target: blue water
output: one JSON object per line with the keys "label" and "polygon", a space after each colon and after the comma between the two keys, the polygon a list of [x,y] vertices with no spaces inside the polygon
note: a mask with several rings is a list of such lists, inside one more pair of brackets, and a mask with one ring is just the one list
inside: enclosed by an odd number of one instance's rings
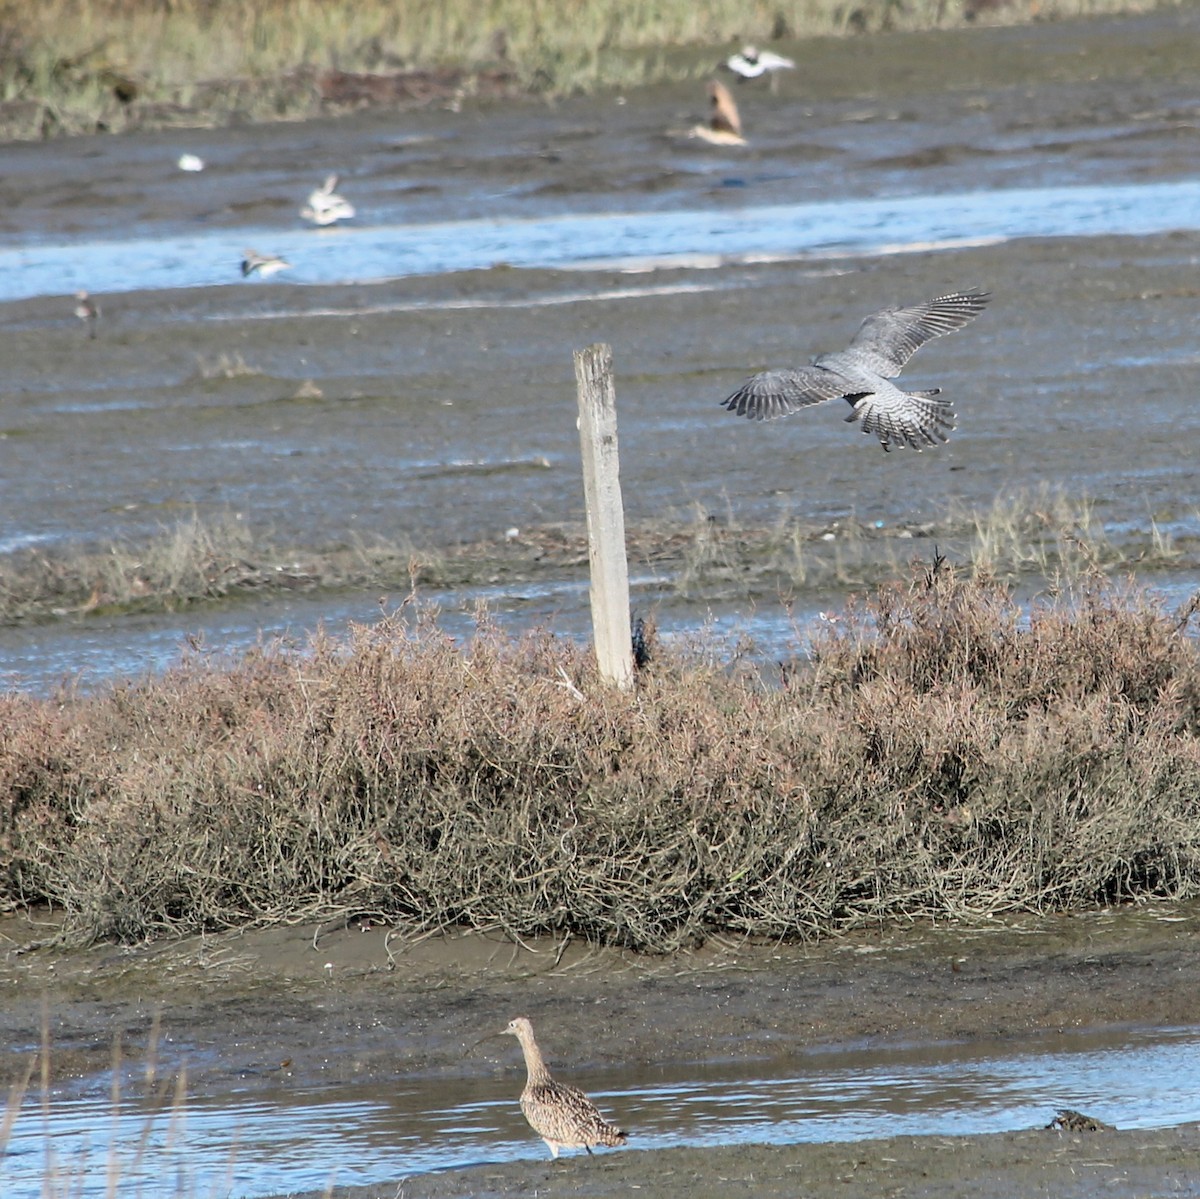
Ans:
{"label": "blue water", "polygon": [[[1200,1028],[1132,1032],[1117,1039],[1105,1034],[1077,1034],[1025,1049],[995,1045],[821,1052],[759,1074],[745,1064],[656,1071],[636,1078],[607,1074],[572,1075],[606,1113],[630,1132],[630,1152],[667,1147],[849,1141],[903,1135],[961,1135],[1044,1127],[1060,1107],[1073,1107],[1124,1129],[1165,1127],[1200,1119]],[[262,1196],[336,1185],[364,1185],[486,1162],[544,1161],[547,1150],[522,1122],[516,1100],[524,1074],[517,1060],[501,1079],[279,1092],[267,1098],[190,1098],[175,1111],[168,1095],[156,1104],[126,1099],[115,1113],[109,1098],[51,1104],[44,1115],[39,1097],[29,1096],[0,1169],[4,1199],[43,1199],[47,1176],[79,1199],[105,1195],[111,1172],[119,1179],[121,1196]]]}
{"label": "blue water", "polygon": [[1106,186],[1050,187],[689,211],[562,215],[410,225],[347,225],[325,230],[258,227],[193,234],[165,233],[153,238],[40,242],[0,249],[0,301],[87,289],[97,293],[222,285],[236,282],[244,246],[261,244],[289,259],[295,269],[271,280],[271,285],[364,283],[400,277],[490,268],[500,264],[529,268],[586,268],[711,267],[731,262],[841,254],[870,254],[979,244],[1016,238],[1151,234],[1200,228],[1200,180]]}

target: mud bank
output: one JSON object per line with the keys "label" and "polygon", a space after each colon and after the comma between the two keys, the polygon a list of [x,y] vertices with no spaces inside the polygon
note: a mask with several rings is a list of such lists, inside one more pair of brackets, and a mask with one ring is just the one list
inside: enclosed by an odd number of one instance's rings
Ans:
{"label": "mud bank", "polygon": [[[50,1035],[53,1092],[64,1097],[104,1093],[116,1038],[129,1065],[143,1060],[158,1021],[157,1070],[187,1069],[189,1093],[208,1097],[371,1080],[396,1086],[512,1076],[514,1107],[523,1074],[510,1040],[493,1036],[514,1013],[525,1012],[545,1031],[552,1061],[568,1075],[590,1068],[723,1061],[755,1069],[827,1050],[975,1040],[1035,1051],[1040,1041],[1072,1029],[1193,1024],[1200,977],[1200,909],[1149,908],[953,928],[916,926],[811,946],[720,944],[670,958],[648,958],[578,945],[519,945],[475,935],[432,938],[407,946],[365,918],[335,927],[296,926],[132,948],[103,947],[67,954],[32,947],[53,922],[10,916],[0,921],[3,1083],[18,1079],[41,1040],[42,1004]],[[494,1165],[403,1180],[404,1195],[610,1194],[640,1187],[659,1195],[840,1193],[946,1195],[1092,1195],[1101,1181],[1109,1194],[1193,1194],[1200,1128],[1085,1135],[1040,1131],[815,1145],[636,1152],[636,1128],[629,1150],[590,1159]],[[335,1191],[338,1196],[395,1196],[394,1186]],[[1070,1096],[1047,1100],[1046,1122]]]}
{"label": "mud bank", "polygon": [[641,1192],[663,1199],[703,1199],[730,1196],[854,1195],[858,1199],[890,1199],[898,1195],[939,1199],[1022,1199],[1050,1195],[1058,1197],[1196,1195],[1198,1191],[1196,1165],[1200,1151],[1200,1126],[1194,1124],[1171,1129],[1071,1135],[1045,1129],[974,1137],[909,1137],[847,1143],[665,1150],[654,1153],[621,1152],[555,1163],[490,1166],[404,1179],[400,1187],[361,1187],[322,1192],[331,1199],[441,1199],[519,1195],[600,1197]]}
{"label": "mud bank", "polygon": [[335,928],[302,926],[255,930],[139,947],[104,946],[68,953],[33,947],[54,923],[9,915],[0,922],[0,1038],[7,1047],[1,1082],[10,1083],[23,1071],[25,1052],[41,1041],[41,1003],[47,1004],[55,1086],[85,1093],[110,1063],[111,1040],[120,1034],[127,1056],[143,1053],[154,1019],[161,1021],[160,1059],[164,1068],[188,1060],[191,1087],[210,1095],[284,1076],[297,1087],[357,1078],[472,1077],[515,1068],[511,1042],[484,1039],[522,1012],[553,1032],[554,1059],[572,1065],[780,1059],[821,1047],[978,1039],[1026,1041],[1043,1034],[1110,1025],[1174,1026],[1194,1023],[1200,976],[1200,905],[1183,910],[1143,908],[949,928],[916,925],[809,946],[713,943],[701,950],[659,959],[576,944],[514,943],[473,934],[430,938],[408,945],[365,918]]}

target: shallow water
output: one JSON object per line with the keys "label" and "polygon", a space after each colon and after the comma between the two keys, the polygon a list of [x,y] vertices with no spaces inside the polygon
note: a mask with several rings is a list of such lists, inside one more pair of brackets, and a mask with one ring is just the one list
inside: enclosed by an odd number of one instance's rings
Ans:
{"label": "shallow water", "polygon": [[[1200,1028],[1047,1035],[1018,1050],[1008,1043],[879,1049],[858,1047],[807,1054],[779,1072],[747,1073],[747,1063],[650,1071],[572,1072],[571,1078],[632,1135],[628,1152],[668,1147],[856,1140],[901,1135],[961,1135],[1045,1126],[1060,1107],[1072,1107],[1124,1129],[1164,1127],[1200,1119]],[[45,1175],[70,1183],[72,1195],[104,1195],[110,1167],[116,1166],[123,1194],[165,1195],[182,1182],[192,1194],[263,1196],[337,1185],[365,1184],[480,1163],[545,1159],[545,1147],[525,1127],[515,1098],[522,1078],[519,1063],[505,1061],[492,1080],[392,1086],[349,1086],[304,1092],[285,1089],[218,1101],[190,1098],[180,1107],[125,1097],[115,1112],[110,1099],[51,1101],[47,1110],[30,1096],[0,1169],[6,1199],[40,1199]]]}
{"label": "shallow water", "polygon": [[[158,674],[176,665],[184,654],[237,655],[265,644],[303,653],[317,628],[336,638],[348,635],[351,625],[370,626],[380,619],[380,596],[375,590],[332,599],[327,596],[223,605],[209,613],[104,617],[47,626],[25,626],[0,630],[0,686],[44,695],[60,685],[85,693],[118,679]],[[730,599],[701,602],[673,595],[667,583],[631,579],[631,605],[635,616],[652,613],[661,640],[727,661],[735,654],[769,664],[807,655],[812,635],[837,616],[838,595],[806,596],[803,603],[767,598],[754,602]],[[583,580],[546,584],[518,584],[422,592],[421,601],[426,610],[437,609],[437,627],[453,638],[468,639],[477,631],[477,603],[486,603],[490,623],[512,636],[537,628],[586,643],[591,635],[588,583]],[[1147,592],[1169,608],[1178,608],[1200,589],[1200,572],[1181,572],[1146,579]]]}
{"label": "shallow water", "polygon": [[1135,236],[1200,229],[1200,179],[1120,185],[1026,188],[782,205],[722,206],[711,210],[573,215],[547,214],[435,224],[373,225],[362,223],[318,231],[292,231],[252,226],[188,236],[166,234],[131,240],[86,240],[0,250],[0,302],[85,288],[100,292],[210,287],[229,283],[244,245],[268,244],[295,265],[274,286],[368,284],[403,277],[489,269],[499,264],[529,269],[638,270],[678,267],[707,268],[750,262],[947,249],[1032,237]]}

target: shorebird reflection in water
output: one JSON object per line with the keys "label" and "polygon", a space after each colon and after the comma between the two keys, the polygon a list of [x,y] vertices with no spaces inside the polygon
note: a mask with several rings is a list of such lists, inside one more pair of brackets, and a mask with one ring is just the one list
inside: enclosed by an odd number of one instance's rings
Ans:
{"label": "shorebird reflection in water", "polygon": [[534,1038],[531,1022],[525,1016],[512,1019],[503,1032],[517,1037],[522,1049],[527,1070],[527,1083],[520,1097],[521,1109],[528,1123],[544,1140],[556,1159],[560,1148],[585,1148],[590,1155],[593,1146],[602,1145],[611,1147],[626,1144],[626,1133],[605,1120],[592,1102],[578,1088],[558,1082],[552,1078]]}
{"label": "shorebird reflection in water", "polygon": [[337,174],[330,174],[321,186],[310,193],[307,206],[301,210],[300,216],[319,226],[327,226],[342,220],[354,219],[356,212],[355,208],[341,196],[337,194],[338,178]]}
{"label": "shorebird reflection in water", "polygon": [[291,267],[291,263],[277,255],[262,255],[251,249],[246,249],[241,264],[241,272],[244,277],[248,277],[256,273],[265,278]]}
{"label": "shorebird reflection in water", "polygon": [[97,327],[100,314],[100,308],[90,297],[86,290],[81,290],[76,293],[76,305],[73,312],[86,328],[90,339],[95,339],[97,335]]}
{"label": "shorebird reflection in water", "polygon": [[816,357],[811,365],[793,369],[768,370],[752,377],[722,404],[726,409],[753,420],[773,419],[830,399],[845,398],[853,409],[846,422],[860,422],[864,433],[876,433],[885,451],[899,445],[919,449],[946,441],[954,425],[952,401],[939,399],[940,389],[905,392],[890,382],[925,342],[963,327],[983,310],[991,296],[985,292],[951,293],[912,307],[882,310],[866,318],[848,348]]}

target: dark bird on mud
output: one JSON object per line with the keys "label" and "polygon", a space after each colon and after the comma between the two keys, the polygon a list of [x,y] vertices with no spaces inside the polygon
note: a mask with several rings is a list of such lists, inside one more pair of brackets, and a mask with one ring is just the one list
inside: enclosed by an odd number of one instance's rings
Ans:
{"label": "dark bird on mud", "polygon": [[929,302],[905,308],[885,309],[866,318],[847,349],[819,355],[808,366],[757,373],[723,403],[724,408],[753,420],[770,420],[831,399],[843,398],[853,407],[846,423],[860,422],[864,433],[876,433],[885,452],[896,446],[918,449],[946,441],[954,425],[952,401],[939,399],[940,389],[905,392],[891,382],[923,343],[963,327],[983,310],[991,296],[986,292],[973,291],[944,295]]}
{"label": "dark bird on mud", "polygon": [[523,1051],[527,1072],[527,1081],[520,1098],[521,1109],[528,1123],[543,1138],[555,1159],[560,1148],[585,1148],[590,1155],[594,1146],[601,1145],[612,1147],[625,1144],[627,1140],[625,1133],[605,1120],[592,1102],[577,1088],[555,1081],[548,1070],[534,1036],[531,1023],[525,1016],[512,1019],[503,1032],[517,1037]]}
{"label": "dark bird on mud", "polygon": [[86,328],[90,339],[95,339],[97,335],[97,327],[100,314],[100,308],[90,297],[88,291],[83,290],[76,292],[76,305],[73,312]]}

